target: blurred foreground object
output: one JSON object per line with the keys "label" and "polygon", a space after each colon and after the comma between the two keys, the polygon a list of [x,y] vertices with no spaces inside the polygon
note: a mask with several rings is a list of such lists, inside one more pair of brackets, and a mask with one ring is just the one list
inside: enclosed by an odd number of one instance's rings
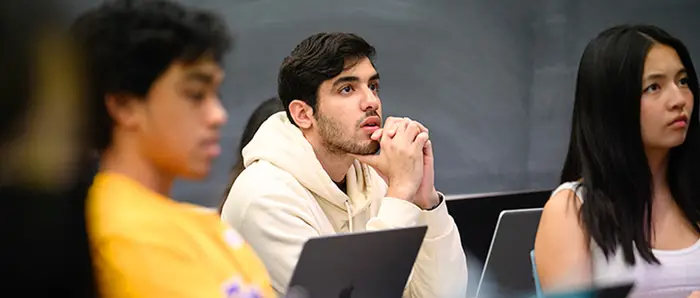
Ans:
{"label": "blurred foreground object", "polygon": [[0,193],[3,203],[0,225],[1,252],[0,263],[4,277],[0,283],[6,295],[15,290],[23,297],[97,297],[96,293],[86,231],[85,200],[92,174],[87,156],[87,142],[81,129],[86,126],[82,120],[83,112],[81,72],[76,58],[80,57],[73,51],[64,31],[63,16],[54,1],[42,0],[21,1],[5,0],[0,2],[0,38],[3,42],[0,52]]}

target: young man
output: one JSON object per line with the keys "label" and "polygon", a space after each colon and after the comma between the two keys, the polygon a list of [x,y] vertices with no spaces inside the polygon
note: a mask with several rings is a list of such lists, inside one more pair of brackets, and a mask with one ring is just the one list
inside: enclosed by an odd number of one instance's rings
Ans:
{"label": "young man", "polygon": [[167,196],[175,178],[201,179],[209,173],[212,160],[219,154],[219,133],[227,118],[217,93],[224,76],[220,60],[229,47],[229,36],[223,22],[212,14],[187,8],[165,1],[117,1],[106,3],[82,15],[74,24],[73,31],[84,51],[91,78],[91,96],[95,102],[89,114],[94,115],[93,136],[101,153],[101,168],[89,193],[88,204],[89,236],[93,247],[101,294],[106,297],[274,297],[266,271],[260,261],[238,234],[221,222],[215,213],[192,205],[175,202]]}
{"label": "young man", "polygon": [[[467,281],[466,262],[458,231],[446,208],[443,196],[434,190],[432,149],[426,129],[418,123],[406,118],[389,118],[382,129],[381,104],[379,97],[379,76],[373,65],[374,48],[355,34],[335,33],[320,33],[303,40],[283,62],[279,73],[278,92],[286,111],[271,116],[260,128],[243,153],[245,169],[234,183],[222,213],[223,219],[234,226],[251,244],[270,271],[273,288],[279,293],[285,292],[303,245],[309,238],[346,232],[372,231],[421,225],[428,225],[428,232],[403,296],[409,297],[465,297]],[[381,145],[380,155],[374,155]]]}

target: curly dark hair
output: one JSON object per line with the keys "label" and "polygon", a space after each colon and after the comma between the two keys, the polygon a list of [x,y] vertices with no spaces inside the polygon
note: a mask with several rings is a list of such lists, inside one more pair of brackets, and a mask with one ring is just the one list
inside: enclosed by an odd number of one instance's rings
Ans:
{"label": "curly dark hair", "polygon": [[93,117],[92,138],[95,148],[101,151],[111,144],[113,121],[107,112],[104,101],[107,94],[128,94],[144,99],[153,84],[174,62],[190,63],[205,55],[210,56],[221,64],[222,58],[232,46],[233,40],[224,21],[212,13],[185,7],[173,2],[164,0],[117,0],[104,3],[80,16],[70,28],[85,57],[90,80],[91,117]]}

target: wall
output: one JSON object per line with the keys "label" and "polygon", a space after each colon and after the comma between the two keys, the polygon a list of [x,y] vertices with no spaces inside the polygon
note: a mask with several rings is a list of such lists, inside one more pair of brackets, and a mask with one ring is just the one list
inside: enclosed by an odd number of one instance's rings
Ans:
{"label": "wall", "polygon": [[[269,0],[181,0],[185,3],[215,10],[223,15],[239,37],[237,48],[227,61],[227,78],[222,89],[224,105],[229,109],[230,120],[223,132],[223,154],[215,163],[210,177],[202,182],[177,182],[173,194],[176,199],[212,206],[217,205],[228,180],[228,171],[235,161],[237,144],[245,121],[257,104],[276,93],[276,76],[280,62],[302,38],[321,31],[351,31],[362,36],[378,48],[378,68],[382,75],[382,98],[386,115],[408,116],[421,121],[430,128],[436,156],[436,185],[447,194],[461,194],[554,188],[567,146],[577,64],[585,44],[600,31],[612,25],[627,22],[646,22],[660,25],[686,42],[696,60],[700,59],[700,39],[694,30],[700,27],[700,1],[688,0],[653,1],[649,0],[589,0],[488,1],[484,0],[455,1],[385,0],[328,1],[312,0],[281,1]],[[72,0],[65,3],[76,12],[96,4],[97,0]]]}
{"label": "wall", "polygon": [[377,66],[382,76],[382,99],[386,115],[408,116],[421,121],[430,128],[435,150],[438,188],[447,193],[469,193],[526,188],[528,172],[526,165],[528,138],[528,111],[526,107],[530,100],[532,32],[530,25],[532,17],[528,5],[520,1],[373,1],[369,0],[347,1],[202,1],[196,5],[218,9],[238,32],[239,44],[227,67],[228,77],[223,89],[224,101],[230,112],[230,121],[225,130],[224,148],[231,149],[218,160],[211,177],[204,183],[179,183],[173,192],[176,198],[211,205],[216,204],[227,178],[226,173],[234,162],[235,148],[245,121],[255,105],[276,92],[276,77],[280,62],[302,38],[321,31],[355,31],[378,48]]}

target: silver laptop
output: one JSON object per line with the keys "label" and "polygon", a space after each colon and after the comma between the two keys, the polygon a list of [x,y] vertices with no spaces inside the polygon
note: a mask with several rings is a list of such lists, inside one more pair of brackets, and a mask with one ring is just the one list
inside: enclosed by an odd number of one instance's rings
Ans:
{"label": "silver laptop", "polygon": [[547,298],[623,298],[627,297],[634,287],[634,283],[622,283],[622,284],[603,286],[605,287],[598,287],[591,289],[576,291],[565,293],[561,293],[545,294],[544,296]]}
{"label": "silver laptop", "polygon": [[363,297],[380,297],[384,298],[401,297],[427,230],[426,226],[414,227],[379,231],[337,235],[326,237],[313,238],[307,241],[304,246],[290,282],[286,297],[305,298],[340,298]]}
{"label": "silver laptop", "polygon": [[506,210],[500,213],[476,293],[476,297],[523,297],[535,293],[535,286],[532,274],[532,267],[530,259],[530,252],[534,247],[535,238],[541,215],[542,208]]}

